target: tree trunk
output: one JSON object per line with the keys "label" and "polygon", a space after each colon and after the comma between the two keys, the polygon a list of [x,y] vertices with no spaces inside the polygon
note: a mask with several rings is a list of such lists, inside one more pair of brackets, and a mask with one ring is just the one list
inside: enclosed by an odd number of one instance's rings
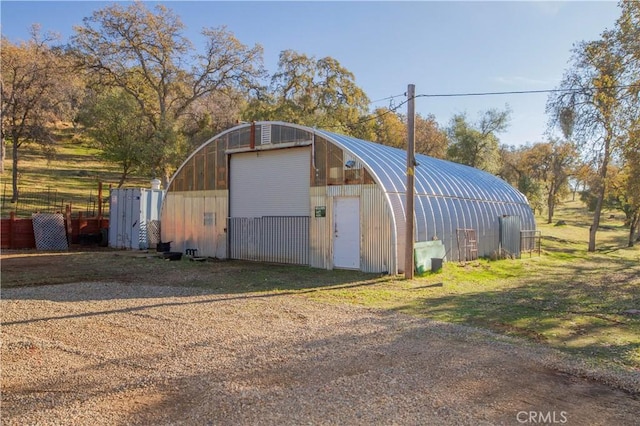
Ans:
{"label": "tree trunk", "polygon": [[171,174],[169,172],[166,168],[163,168],[162,179],[162,183],[163,187],[165,190],[167,189],[171,178]]}
{"label": "tree trunk", "polygon": [[12,151],[13,155],[12,162],[13,166],[12,173],[12,197],[11,202],[13,203],[17,202],[19,197],[18,186],[18,146],[19,148],[18,139],[18,135],[17,131],[12,131],[12,138],[13,139],[12,146]]}
{"label": "tree trunk", "polygon": [[550,190],[548,196],[547,204],[548,206],[548,224],[552,224],[553,218],[555,207],[555,195],[553,190]]}
{"label": "tree trunk", "polygon": [[121,188],[125,182],[129,174],[130,167],[128,161],[125,161],[125,163],[122,168],[122,172],[120,176],[117,188]]}
{"label": "tree trunk", "polygon": [[638,229],[639,227],[640,229],[640,212],[636,212],[632,217],[630,221],[630,229],[629,234],[628,247],[634,247],[635,238],[635,234]]}
{"label": "tree trunk", "polygon": [[3,131],[1,136],[0,134],[0,173],[3,174],[5,170],[4,163],[5,163],[6,153],[6,148],[4,136],[4,132]]}
{"label": "tree trunk", "polygon": [[593,222],[590,228],[589,234],[588,252],[595,252],[596,248],[596,236],[599,225],[602,208],[605,195],[607,171],[610,154],[610,150],[611,136],[612,132],[608,129],[604,146],[603,159],[600,172],[600,187],[598,191],[598,195],[594,212]]}

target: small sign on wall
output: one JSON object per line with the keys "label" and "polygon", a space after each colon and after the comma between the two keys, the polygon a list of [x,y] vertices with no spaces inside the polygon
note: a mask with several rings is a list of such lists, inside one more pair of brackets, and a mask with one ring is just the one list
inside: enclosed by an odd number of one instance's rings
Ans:
{"label": "small sign on wall", "polygon": [[315,217],[326,217],[326,206],[316,206],[315,209]]}

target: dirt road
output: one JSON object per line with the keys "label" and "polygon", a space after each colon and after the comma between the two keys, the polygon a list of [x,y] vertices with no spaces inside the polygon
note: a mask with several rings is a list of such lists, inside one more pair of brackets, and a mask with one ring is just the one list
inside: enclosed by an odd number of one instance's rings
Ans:
{"label": "dirt road", "polygon": [[[260,294],[214,295],[198,289],[114,283],[81,283],[4,290],[2,294],[2,425],[46,424],[226,424],[230,425],[333,424],[470,424],[509,424],[636,425],[640,411],[639,396],[590,380],[577,377],[567,372],[585,371],[555,352],[485,332],[376,310],[320,304],[294,295]],[[628,388],[638,387],[638,377],[622,377]]]}

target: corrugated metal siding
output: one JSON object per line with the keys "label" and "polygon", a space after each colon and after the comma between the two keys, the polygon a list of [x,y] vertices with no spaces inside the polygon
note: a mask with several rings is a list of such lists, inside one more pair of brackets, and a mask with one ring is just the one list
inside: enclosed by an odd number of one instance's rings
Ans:
{"label": "corrugated metal siding", "polygon": [[358,196],[360,200],[361,224],[361,264],[360,269],[365,272],[385,272],[396,273],[395,248],[395,238],[390,209],[385,201],[385,195],[377,185],[349,185],[345,186],[311,187],[311,212],[318,206],[326,207],[325,217],[311,217],[310,226],[310,266],[329,269],[333,269],[333,249],[332,245],[333,213],[333,201],[334,197]]}
{"label": "corrugated metal siding", "polygon": [[500,248],[509,254],[519,258],[520,256],[521,240],[520,242],[521,234],[521,221],[519,216],[504,216],[499,218],[500,228],[499,236],[500,240]]}
{"label": "corrugated metal siding", "polygon": [[162,241],[171,242],[171,250],[183,252],[187,249],[198,249],[198,256],[221,258],[227,258],[226,218],[228,214],[228,196],[226,190],[210,190],[212,191],[169,192],[164,200],[161,224]]}
{"label": "corrugated metal siding", "polygon": [[126,189],[112,189],[110,195],[109,240],[109,247],[123,249],[139,249],[140,217],[140,201],[141,193],[140,189]]}
{"label": "corrugated metal siding", "polygon": [[[417,241],[429,240],[435,235],[443,241],[451,259],[456,260],[457,256],[456,228],[474,228],[479,238],[479,256],[488,256],[499,248],[499,219],[503,214],[521,216],[523,229],[535,229],[535,220],[525,197],[504,181],[490,174],[474,168],[417,154],[416,159],[417,163],[415,179],[415,237]],[[401,272],[404,264],[405,217],[406,165],[406,152],[401,150],[322,130],[315,130],[319,135],[343,148],[347,152],[359,158],[386,194],[395,218],[397,238],[397,261]]]}
{"label": "corrugated metal siding", "polygon": [[404,200],[405,194],[395,193],[388,194],[388,199],[391,207],[391,211],[395,220],[395,225],[396,245],[395,249],[396,257],[396,263],[398,272],[402,272],[404,265],[404,250],[406,238],[406,213],[404,207],[405,205]]}
{"label": "corrugated metal siding", "polygon": [[392,224],[389,214],[389,210],[384,195],[377,186],[372,185],[362,186],[362,192],[360,197],[361,207],[361,226],[362,230],[361,255],[361,270],[368,272],[385,272],[396,273],[396,266],[394,256],[394,247],[392,235]]}
{"label": "corrugated metal siding", "polygon": [[[327,187],[310,187],[310,205],[312,214],[310,218],[309,236],[310,238],[309,257],[309,265],[313,267],[328,269],[332,267],[331,261],[332,257],[331,242],[331,224],[333,215],[332,208],[333,203],[329,201],[327,194]],[[315,217],[315,207],[325,207],[325,217]]]}
{"label": "corrugated metal siding", "polygon": [[262,260],[269,262],[298,264],[303,265],[309,265],[309,217],[273,217],[267,216],[262,218],[263,224],[263,230],[261,238],[261,250],[263,254]]}
{"label": "corrugated metal siding", "polygon": [[[312,232],[317,232],[312,237],[312,241],[322,241],[323,245],[329,249],[326,255],[321,258],[327,268],[333,268],[332,236],[333,222],[333,213],[332,209],[334,197],[360,197],[361,259],[360,270],[367,272],[383,272],[396,273],[395,248],[395,238],[393,231],[391,212],[385,200],[385,195],[377,185],[338,185],[326,187],[326,201],[327,211],[325,221],[322,229],[312,227]],[[323,241],[319,232],[325,233]],[[323,192],[315,188],[317,195]],[[320,252],[320,250],[312,250],[312,252]],[[314,258],[314,261],[319,261],[319,258]]]}
{"label": "corrugated metal siding", "polygon": [[164,199],[161,215],[160,226],[160,241],[170,241],[175,238],[178,222],[184,220],[184,216],[176,216],[175,211],[175,206],[181,202],[182,198],[182,193],[168,191]]}
{"label": "corrugated metal siding", "polygon": [[260,230],[261,227],[260,218],[227,218],[227,228],[229,235],[229,242],[230,246],[229,250],[231,259],[252,260],[258,261]]}
{"label": "corrugated metal siding", "polygon": [[284,217],[266,216],[257,218],[228,218],[227,228],[229,233],[230,257],[235,259],[305,265],[309,265],[309,217],[295,216]]}
{"label": "corrugated metal siding", "polygon": [[[317,267],[332,268],[332,252],[331,228],[333,196],[359,196],[361,201],[362,251],[362,269],[377,272],[388,269],[390,273],[401,272],[404,263],[405,223],[406,153],[401,150],[329,132],[286,123],[258,123],[262,126],[276,124],[304,130],[318,135],[343,149],[345,158],[354,158],[357,163],[363,165],[376,181],[375,190],[369,193],[360,186],[354,185],[309,188],[307,211],[311,216],[309,227],[309,265]],[[487,173],[462,165],[417,154],[416,159],[419,165],[416,169],[415,214],[416,218],[415,237],[418,241],[429,240],[435,236],[442,240],[447,250],[449,261],[457,256],[456,228],[473,228],[477,231],[479,256],[490,255],[499,246],[499,216],[520,216],[523,229],[535,230],[535,220],[525,197],[505,182]],[[183,219],[162,227],[163,235],[180,235],[181,241],[185,241],[186,229],[194,221],[185,216],[185,207],[179,208],[187,199],[172,197],[171,205],[165,208],[163,215],[170,214]],[[215,204],[216,233],[224,232],[224,225],[218,225],[228,216],[227,207]],[[367,232],[367,228],[380,226],[384,229],[383,221],[388,221],[389,227],[387,233]],[[321,219],[313,216],[315,206],[325,206],[327,215]],[[194,238],[204,238],[199,244],[206,245],[208,230],[196,230]],[[196,214],[205,214],[210,208],[205,200],[206,209],[195,210]],[[215,137],[210,142],[234,130],[230,129]],[[229,191],[222,191],[226,198]],[[215,251],[220,252],[220,245]]]}

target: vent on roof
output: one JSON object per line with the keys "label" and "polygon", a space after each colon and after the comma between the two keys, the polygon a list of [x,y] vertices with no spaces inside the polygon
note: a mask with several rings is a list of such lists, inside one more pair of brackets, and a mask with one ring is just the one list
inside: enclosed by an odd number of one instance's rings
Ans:
{"label": "vent on roof", "polygon": [[263,124],[261,127],[261,145],[264,145],[271,144],[271,125],[269,124]]}

